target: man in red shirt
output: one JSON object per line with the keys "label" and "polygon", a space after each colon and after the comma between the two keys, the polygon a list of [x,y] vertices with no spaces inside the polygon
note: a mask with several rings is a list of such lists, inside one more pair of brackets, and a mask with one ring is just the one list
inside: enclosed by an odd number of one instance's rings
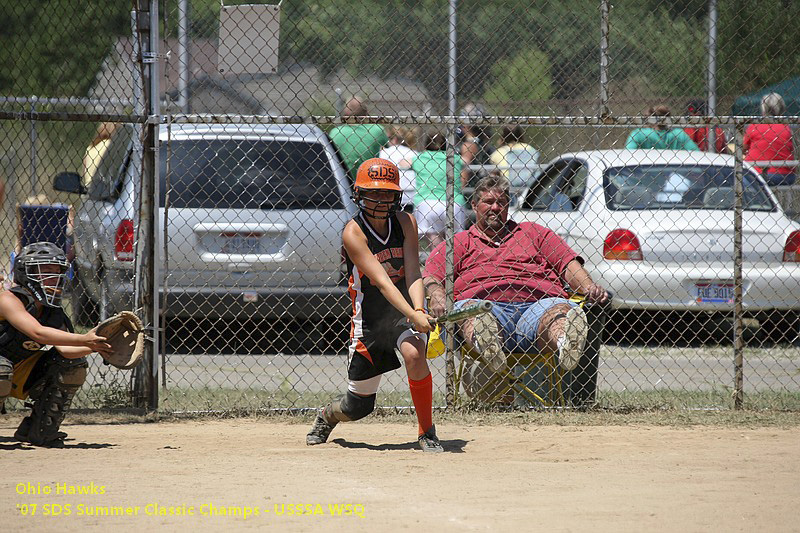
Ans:
{"label": "man in red shirt", "polygon": [[[697,145],[701,151],[709,151],[708,134],[709,128],[705,126],[699,127],[688,127],[683,129]],[[705,101],[693,100],[687,104],[687,111],[690,116],[707,116],[707,107]],[[716,153],[725,154],[729,153],[724,132],[720,127],[714,129],[715,135],[715,149]]]}
{"label": "man in red shirt", "polygon": [[[467,346],[480,352],[495,373],[506,368],[506,354],[514,352],[552,351],[558,353],[560,366],[568,371],[575,369],[582,354],[588,329],[585,315],[582,309],[568,300],[564,285],[587,296],[589,302],[604,302],[609,298],[606,290],[593,282],[589,274],[582,266],[583,260],[554,232],[540,225],[528,222],[517,223],[508,219],[509,185],[505,178],[489,175],[477,184],[472,202],[477,221],[470,229],[456,234],[454,241],[454,272],[455,310],[481,299],[493,302],[492,312],[461,322],[458,333]],[[438,317],[445,313],[445,296],[443,282],[445,275],[445,242],[433,250],[426,263],[423,278],[430,301],[430,314]]]}

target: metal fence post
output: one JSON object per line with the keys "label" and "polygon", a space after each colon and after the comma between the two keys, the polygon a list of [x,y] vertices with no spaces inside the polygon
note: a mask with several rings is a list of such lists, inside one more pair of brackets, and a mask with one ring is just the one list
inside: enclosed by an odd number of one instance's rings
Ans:
{"label": "metal fence post", "polygon": [[600,50],[600,103],[599,114],[601,117],[609,115],[608,102],[609,97],[608,88],[608,79],[609,59],[608,55],[609,41],[609,16],[610,8],[608,0],[601,1],[601,27]]}
{"label": "metal fence post", "polygon": [[735,197],[734,210],[734,326],[734,403],[735,409],[743,409],[743,350],[744,346],[742,314],[743,310],[743,293],[742,278],[743,256],[742,251],[743,211],[743,142],[745,123],[737,120],[735,131],[735,165],[734,188]]}
{"label": "metal fence post", "polygon": [[[446,230],[446,270],[445,281],[446,309],[448,313],[452,310],[454,301],[454,233],[455,227],[454,216],[455,172],[455,161],[456,153],[455,148],[456,126],[454,116],[447,126],[446,167],[446,211],[447,215]],[[454,345],[455,325],[449,322],[446,326],[446,407],[454,407],[456,399],[455,380]]]}
{"label": "metal fence post", "polygon": [[36,196],[38,187],[37,166],[37,150],[36,152],[37,139],[36,122],[34,117],[36,110],[35,108],[37,97],[33,96],[30,103],[31,120],[30,121],[30,162],[31,166],[30,185],[30,196]]}
{"label": "metal fence post", "polygon": [[457,0],[450,0],[449,5],[449,12],[448,65],[449,63],[448,77],[449,115],[455,115],[457,107],[457,66],[456,62],[457,18]]}
{"label": "metal fence post", "polygon": [[[708,115],[712,116],[716,115],[716,65],[717,31],[718,13],[716,0],[709,0],[708,61],[707,81]],[[709,150],[713,152],[716,146],[716,127],[711,125],[705,125],[709,128],[707,137]]]}

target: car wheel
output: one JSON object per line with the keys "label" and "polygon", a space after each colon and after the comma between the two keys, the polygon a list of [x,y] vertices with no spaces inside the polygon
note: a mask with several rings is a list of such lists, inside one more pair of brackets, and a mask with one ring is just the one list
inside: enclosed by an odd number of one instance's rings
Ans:
{"label": "car wheel", "polygon": [[74,277],[74,285],[71,292],[72,315],[75,325],[87,327],[96,325],[99,317],[97,304],[89,297],[88,292],[76,269]]}

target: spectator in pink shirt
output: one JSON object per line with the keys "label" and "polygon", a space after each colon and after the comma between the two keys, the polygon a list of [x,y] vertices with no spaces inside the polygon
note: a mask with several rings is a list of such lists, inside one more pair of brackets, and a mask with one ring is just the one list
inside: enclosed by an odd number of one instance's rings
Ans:
{"label": "spectator in pink shirt", "polygon": [[[454,270],[455,310],[482,299],[493,302],[492,312],[462,322],[458,327],[460,336],[468,347],[481,353],[492,371],[498,372],[506,368],[506,354],[515,352],[552,351],[558,353],[560,366],[569,372],[576,367],[582,354],[588,331],[586,317],[582,309],[567,299],[565,284],[594,302],[605,302],[608,297],[606,290],[593,282],[589,274],[582,266],[583,260],[554,231],[530,222],[517,223],[508,219],[509,183],[505,178],[491,175],[478,181],[472,201],[476,222],[470,229],[456,234],[454,242]],[[437,317],[445,314],[445,242],[433,250],[426,263],[423,278],[430,301],[430,314]],[[477,369],[478,374],[488,370]],[[469,392],[469,382],[464,384]]]}
{"label": "spectator in pink shirt", "polygon": [[[753,162],[764,161],[781,161],[794,159],[793,152],[792,132],[789,126],[785,124],[752,124],[747,127],[744,139],[745,160]],[[794,167],[788,166],[770,166],[756,167],[770,186],[785,185],[790,185],[794,183],[796,178]],[[782,116],[785,112],[786,107],[783,99],[778,93],[770,93],[763,97],[761,103],[761,112],[763,117]]]}

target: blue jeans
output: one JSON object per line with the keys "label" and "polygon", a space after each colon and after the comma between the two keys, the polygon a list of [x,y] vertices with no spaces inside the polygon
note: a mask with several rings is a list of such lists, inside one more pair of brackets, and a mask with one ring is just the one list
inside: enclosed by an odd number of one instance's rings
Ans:
{"label": "blue jeans", "polygon": [[[559,304],[568,304],[572,307],[577,307],[578,303],[562,298],[544,298],[534,302],[493,302],[492,313],[498,322],[503,332],[504,348],[508,353],[532,353],[536,351],[536,342],[538,329],[543,315],[552,307]],[[454,303],[454,310],[460,309],[465,306],[476,302],[476,300],[460,300]]]}
{"label": "blue jeans", "polygon": [[790,185],[794,184],[796,177],[795,173],[783,174],[763,172],[762,176],[769,186],[775,186]]}

